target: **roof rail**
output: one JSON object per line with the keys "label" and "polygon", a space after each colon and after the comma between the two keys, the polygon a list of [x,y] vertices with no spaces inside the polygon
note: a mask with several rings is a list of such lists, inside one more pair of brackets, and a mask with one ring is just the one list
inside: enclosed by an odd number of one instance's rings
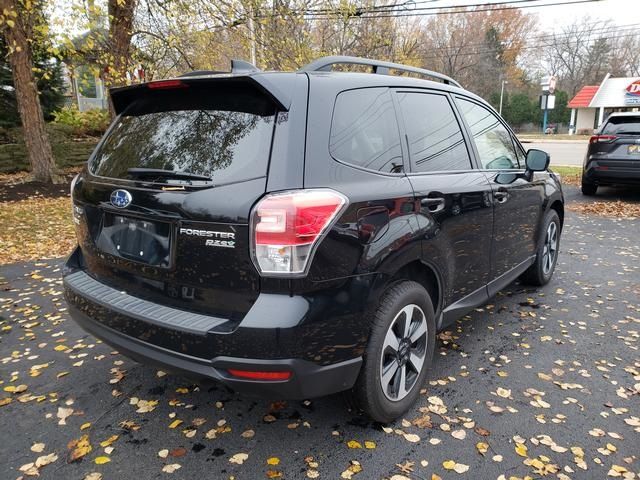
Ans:
{"label": "roof rail", "polygon": [[232,59],[231,62],[231,72],[218,71],[210,70],[198,70],[185,73],[179,76],[178,78],[182,78],[189,77],[221,74],[236,73],[244,74],[251,73],[256,73],[262,71],[250,63],[242,60]]}
{"label": "roof rail", "polygon": [[333,66],[339,64],[346,64],[370,66],[372,69],[372,73],[379,74],[389,74],[391,69],[418,74],[439,80],[446,84],[452,85],[461,88],[460,83],[445,75],[425,69],[389,62],[350,56],[327,56],[318,59],[306,65],[299,70],[303,72],[326,71],[331,71]]}

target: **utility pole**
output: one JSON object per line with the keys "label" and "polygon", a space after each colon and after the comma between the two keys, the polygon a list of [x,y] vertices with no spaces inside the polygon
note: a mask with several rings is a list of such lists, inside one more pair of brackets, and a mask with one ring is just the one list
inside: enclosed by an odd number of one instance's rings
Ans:
{"label": "utility pole", "polygon": [[502,80],[501,90],[500,101],[499,110],[499,114],[502,115],[503,101],[505,85],[505,84],[509,83],[505,80]]}

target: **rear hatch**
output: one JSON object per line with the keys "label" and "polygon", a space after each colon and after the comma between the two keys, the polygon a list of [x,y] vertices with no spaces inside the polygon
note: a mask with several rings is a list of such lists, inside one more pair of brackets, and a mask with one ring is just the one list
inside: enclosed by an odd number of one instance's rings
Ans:
{"label": "rear hatch", "polygon": [[599,134],[591,138],[591,144],[590,153],[598,156],[598,165],[601,167],[607,167],[613,170],[617,168],[629,169],[631,167],[640,169],[640,115],[630,115],[628,116],[613,116],[609,118]]}
{"label": "rear hatch", "polygon": [[248,219],[252,205],[265,193],[272,140],[281,103],[255,81],[231,77],[215,80],[191,79],[166,81],[127,88],[113,93],[113,100],[119,115],[90,158],[86,169],[73,185],[74,215],[85,266],[90,275],[104,283],[138,297],[183,309],[240,320],[253,304],[259,293],[259,277],[250,258]]}

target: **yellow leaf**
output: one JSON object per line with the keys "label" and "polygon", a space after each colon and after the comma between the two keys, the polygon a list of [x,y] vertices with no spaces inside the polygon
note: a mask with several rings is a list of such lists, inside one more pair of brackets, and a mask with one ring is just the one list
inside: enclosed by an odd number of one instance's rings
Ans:
{"label": "yellow leaf", "polygon": [[95,463],[99,465],[106,464],[106,463],[110,462],[110,458],[105,456],[100,456],[95,458]]}
{"label": "yellow leaf", "polygon": [[519,443],[517,443],[515,449],[516,453],[521,456],[523,457],[527,457],[527,453],[528,451],[527,447],[523,444]]}
{"label": "yellow leaf", "polygon": [[102,447],[107,447],[109,446],[117,440],[119,436],[117,435],[113,435],[106,439],[106,440],[101,442],[100,445]]}
{"label": "yellow leaf", "polygon": [[188,388],[181,387],[176,389],[176,393],[183,394],[189,393],[189,392]]}
{"label": "yellow leaf", "polygon": [[56,351],[63,351],[68,350],[68,347],[62,344],[58,345],[53,349]]}
{"label": "yellow leaf", "polygon": [[80,430],[84,430],[90,428],[91,424],[90,422],[87,422],[85,423],[80,426]]}
{"label": "yellow leaf", "polygon": [[448,460],[443,462],[443,468],[445,468],[447,470],[453,470],[456,464],[456,462],[452,460]]}
{"label": "yellow leaf", "polygon": [[375,449],[376,447],[376,443],[373,441],[365,441],[364,444],[365,448],[368,449]]}
{"label": "yellow leaf", "polygon": [[13,20],[9,19],[7,19],[6,22],[9,27],[12,28],[15,26],[15,22]]}
{"label": "yellow leaf", "polygon": [[351,440],[347,442],[348,449],[349,448],[354,449],[358,449],[363,447],[362,446],[359,442],[354,440]]}
{"label": "yellow leaf", "polygon": [[280,463],[280,459],[277,457],[271,457],[267,459],[267,464],[270,465],[277,465]]}
{"label": "yellow leaf", "polygon": [[482,442],[478,442],[476,445],[476,447],[479,453],[483,455],[488,451],[489,445],[486,443]]}
{"label": "yellow leaf", "polygon": [[79,459],[83,457],[91,451],[92,447],[89,442],[89,438],[86,434],[77,439],[69,442],[68,447],[71,451],[68,458],[69,463]]}
{"label": "yellow leaf", "polygon": [[176,418],[169,426],[169,428],[174,429],[180,425],[184,421],[177,419]]}
{"label": "yellow leaf", "polygon": [[27,385],[21,384],[23,385],[13,386],[12,385],[4,387],[4,391],[11,393],[21,393],[27,390]]}

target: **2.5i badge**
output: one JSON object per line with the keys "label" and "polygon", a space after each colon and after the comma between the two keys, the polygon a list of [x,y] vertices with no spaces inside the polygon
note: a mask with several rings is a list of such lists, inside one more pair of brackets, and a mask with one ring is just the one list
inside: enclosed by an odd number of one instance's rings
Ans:
{"label": "2.5i badge", "polygon": [[204,245],[211,247],[235,248],[235,232],[224,232],[180,227],[179,232],[182,235],[200,237],[204,239]]}

